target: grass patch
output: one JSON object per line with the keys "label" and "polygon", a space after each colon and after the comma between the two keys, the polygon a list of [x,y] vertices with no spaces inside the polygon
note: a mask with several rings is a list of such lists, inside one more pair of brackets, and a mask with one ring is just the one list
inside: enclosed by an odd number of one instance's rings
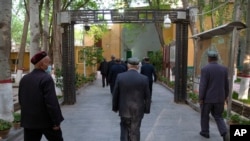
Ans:
{"label": "grass patch", "polygon": [[240,95],[238,93],[234,91],[232,95],[232,98],[239,101],[244,103],[245,104],[246,104],[250,105],[250,97],[247,99],[238,99],[238,95]]}
{"label": "grass patch", "polygon": [[242,82],[241,81],[241,80],[242,79],[238,78],[233,82],[238,83]]}

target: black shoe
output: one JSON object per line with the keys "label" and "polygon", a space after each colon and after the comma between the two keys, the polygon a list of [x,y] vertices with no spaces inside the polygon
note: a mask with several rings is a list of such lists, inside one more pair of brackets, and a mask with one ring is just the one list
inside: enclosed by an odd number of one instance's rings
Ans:
{"label": "black shoe", "polygon": [[200,132],[200,135],[206,138],[210,138],[209,134],[207,134]]}

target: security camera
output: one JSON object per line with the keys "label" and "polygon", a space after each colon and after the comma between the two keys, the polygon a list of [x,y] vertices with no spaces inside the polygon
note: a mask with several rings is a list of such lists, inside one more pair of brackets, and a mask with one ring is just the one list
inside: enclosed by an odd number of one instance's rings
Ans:
{"label": "security camera", "polygon": [[90,30],[90,26],[88,24],[84,25],[84,27],[85,31],[89,31]]}
{"label": "security camera", "polygon": [[168,14],[164,16],[164,20],[163,25],[165,28],[170,28],[171,26],[171,21]]}

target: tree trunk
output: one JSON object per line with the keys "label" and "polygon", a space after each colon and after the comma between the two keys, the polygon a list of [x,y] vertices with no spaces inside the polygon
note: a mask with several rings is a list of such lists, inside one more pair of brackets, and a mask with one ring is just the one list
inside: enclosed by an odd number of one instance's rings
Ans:
{"label": "tree trunk", "polygon": [[28,31],[29,23],[29,18],[27,13],[26,12],[24,24],[22,37],[21,42],[21,43],[18,55],[18,61],[17,74],[16,76],[15,83],[19,84],[20,80],[21,80],[22,76],[24,70],[23,69],[24,56],[26,45]]}
{"label": "tree trunk", "polygon": [[[40,51],[40,45],[39,47],[40,39],[40,33],[39,28],[40,30],[39,19],[39,0],[30,0],[29,5],[30,15],[29,13],[30,17],[30,58],[38,52]],[[30,63],[30,71],[33,70],[34,66]]]}
{"label": "tree trunk", "polygon": [[53,58],[54,69],[60,69],[61,71],[62,63],[62,59],[61,42],[61,38],[62,38],[61,36],[62,32],[61,34],[61,29],[62,27],[57,24],[57,13],[60,12],[61,0],[54,0],[53,3],[53,36],[52,41]]}
{"label": "tree trunk", "polygon": [[43,46],[42,50],[46,51],[46,52],[50,51],[48,50],[49,48],[49,39],[48,41],[49,37],[49,15],[50,9],[49,5],[50,7],[50,2],[49,0],[45,0],[45,9],[44,20],[43,35]]}
{"label": "tree trunk", "polygon": [[[239,33],[234,29],[233,33],[232,34],[231,43],[230,47],[232,47],[231,52],[233,58],[230,63],[229,72],[229,92],[227,108],[227,117],[230,117],[231,113],[232,105],[232,98],[233,86],[234,80],[236,76],[237,72],[236,71],[236,66],[235,59],[237,55],[236,53],[238,49],[239,41]],[[241,7],[240,0],[236,1],[235,0],[234,6],[233,21],[240,21],[241,13]],[[234,53],[236,54],[233,54]],[[234,65],[231,65],[232,64]]]}
{"label": "tree trunk", "polygon": [[[246,25],[248,28],[246,30],[246,38],[245,45],[246,45],[244,58],[243,65],[243,72],[244,76],[248,76],[245,78],[244,77],[241,83],[240,88],[239,99],[248,99],[249,91],[248,93],[250,81],[249,79],[250,73],[250,62],[249,58],[250,52],[250,27],[249,29],[250,25],[250,14],[248,11],[247,13],[246,21]],[[248,0],[247,3],[247,9],[250,9],[250,1]]]}
{"label": "tree trunk", "polygon": [[10,0],[1,0],[0,3],[0,119],[11,121],[13,120],[12,112],[13,110],[13,94],[12,89],[11,72],[9,62],[9,57],[11,49],[11,26],[12,6],[12,1]]}
{"label": "tree trunk", "polygon": [[[200,26],[200,32],[203,32],[205,28],[204,27],[204,15],[202,14],[199,16]],[[202,13],[204,6],[205,2],[205,0],[198,0],[198,3],[199,7],[198,8],[201,13]]]}

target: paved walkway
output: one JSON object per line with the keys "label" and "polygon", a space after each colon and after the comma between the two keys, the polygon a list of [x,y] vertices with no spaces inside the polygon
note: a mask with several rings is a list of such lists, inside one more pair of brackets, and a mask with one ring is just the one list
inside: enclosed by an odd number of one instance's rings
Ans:
{"label": "paved walkway", "polygon": [[[65,119],[61,124],[63,135],[65,141],[118,141],[120,134],[120,128],[119,124],[120,120],[117,114],[111,111],[111,95],[108,87],[102,88],[100,77],[99,74],[97,80],[93,82],[93,84],[79,90],[77,96],[77,103],[74,105],[62,105],[62,111]],[[142,121],[141,134],[141,141],[209,141],[207,140],[216,141],[222,141],[215,123],[211,120],[210,127],[210,139],[203,138],[199,135],[200,127],[200,114],[194,110],[189,105],[181,104],[177,104],[173,101],[174,97],[172,92],[159,84],[155,83],[153,85],[153,91],[151,113],[145,115]],[[22,133],[22,129],[19,129],[19,134],[16,138],[6,139],[6,141],[23,141]],[[43,141],[47,141],[43,137]],[[10,136],[12,136],[13,132]]]}

